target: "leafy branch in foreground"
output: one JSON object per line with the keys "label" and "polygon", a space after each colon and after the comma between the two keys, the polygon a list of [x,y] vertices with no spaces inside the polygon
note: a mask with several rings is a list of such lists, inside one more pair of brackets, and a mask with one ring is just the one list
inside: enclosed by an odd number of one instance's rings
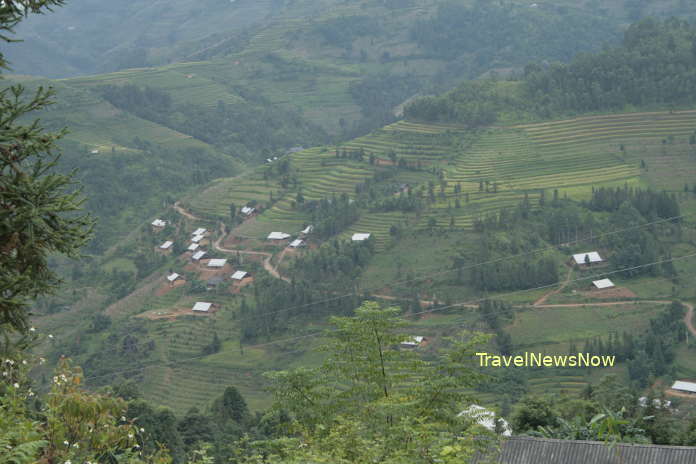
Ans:
{"label": "leafy branch in foreground", "polygon": [[475,346],[486,340],[481,334],[471,335],[467,341],[448,340],[449,348],[435,361],[424,361],[416,352],[399,348],[400,343],[407,339],[398,308],[381,309],[376,303],[367,302],[357,309],[354,317],[333,317],[332,322],[335,329],[327,332],[326,361],[319,369],[306,368],[269,374],[277,411],[286,411],[291,418],[288,425],[288,437],[243,444],[240,454],[245,455],[247,463],[306,463],[402,463],[465,462],[478,448],[491,446],[492,434],[473,423],[471,419],[457,413],[470,404],[472,399],[463,392],[480,381],[482,376],[470,367]]}

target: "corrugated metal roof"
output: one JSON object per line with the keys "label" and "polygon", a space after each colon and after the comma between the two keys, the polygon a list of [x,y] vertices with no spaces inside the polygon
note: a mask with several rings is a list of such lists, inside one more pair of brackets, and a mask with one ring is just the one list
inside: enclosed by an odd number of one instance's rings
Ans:
{"label": "corrugated metal roof", "polygon": [[207,265],[209,267],[223,267],[227,264],[227,259],[210,259]]}
{"label": "corrugated metal roof", "polygon": [[684,381],[675,381],[671,388],[675,390],[685,391],[693,393],[696,393],[696,383]]}
{"label": "corrugated metal roof", "polygon": [[290,236],[289,234],[281,232],[271,232],[268,236],[269,241],[270,240],[283,240],[289,238]]}
{"label": "corrugated metal roof", "polygon": [[243,271],[236,271],[231,277],[232,279],[237,280],[243,280],[248,274],[247,272]]}
{"label": "corrugated metal roof", "polygon": [[602,280],[593,281],[594,286],[599,289],[603,289],[610,288],[614,287],[614,286],[613,282],[609,279],[600,279]]}
{"label": "corrugated metal roof", "polygon": [[212,303],[204,302],[196,302],[192,309],[193,311],[202,312],[208,312],[212,305]]}
{"label": "corrugated metal roof", "polygon": [[603,261],[600,255],[595,251],[583,253],[573,255],[573,259],[575,260],[576,264],[585,264],[586,260],[585,259],[586,256],[589,257],[589,262],[592,263],[601,262]]}
{"label": "corrugated metal roof", "polygon": [[369,239],[371,235],[370,233],[356,233],[352,235],[352,241],[363,241]]}
{"label": "corrugated metal roof", "polygon": [[491,456],[478,456],[473,460],[473,464],[482,464],[490,462],[498,464],[691,464],[696,463],[696,447],[649,445],[617,444],[611,448],[606,443],[591,441],[578,441],[521,437],[517,436],[505,439],[498,454],[498,460]]}

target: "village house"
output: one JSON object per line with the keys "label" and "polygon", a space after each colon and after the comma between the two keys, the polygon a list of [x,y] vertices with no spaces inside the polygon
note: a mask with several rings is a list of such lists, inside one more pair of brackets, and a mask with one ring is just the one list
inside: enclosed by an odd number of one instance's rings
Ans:
{"label": "village house", "polygon": [[250,277],[250,274],[247,272],[239,270],[232,274],[231,278],[236,281],[242,281],[246,278]]}
{"label": "village house", "polygon": [[274,240],[281,241],[290,238],[290,235],[286,233],[280,232],[272,232],[268,235],[267,239],[270,240]]}
{"label": "village house", "polygon": [[197,228],[192,234],[192,236],[205,236],[207,233],[207,229],[203,228]]}
{"label": "village house", "polygon": [[591,252],[582,253],[578,254],[574,254],[573,257],[574,264],[578,266],[584,266],[603,262],[603,260],[596,250]]}
{"label": "village house", "polygon": [[415,348],[421,345],[425,339],[425,337],[421,336],[412,336],[414,337],[410,337],[406,340],[400,343],[400,346],[404,348]]}
{"label": "village house", "polygon": [[169,275],[168,275],[166,279],[172,286],[178,280],[182,278],[178,273],[173,273]]}
{"label": "village house", "polygon": [[173,242],[171,241],[166,241],[158,247],[159,251],[166,254],[170,254],[172,251],[173,246]]}
{"label": "village house", "polygon": [[595,289],[601,290],[615,287],[614,283],[609,279],[603,279],[595,281],[592,282]]}
{"label": "village house", "polygon": [[200,261],[207,253],[204,251],[198,251],[194,253],[191,258],[194,261]]}
{"label": "village house", "polygon": [[191,243],[187,249],[187,251],[195,252],[200,246],[200,244],[196,243]]}
{"label": "village house", "polygon": [[202,235],[196,235],[192,237],[191,241],[194,243],[199,244],[205,237]]}
{"label": "village house", "polygon": [[676,391],[681,392],[692,394],[696,394],[696,383],[691,382],[687,381],[675,381],[671,387],[671,389]]}
{"label": "village house", "polygon": [[192,312],[208,313],[213,305],[211,304],[213,303],[205,302],[196,302],[192,308]]}
{"label": "village house", "polygon": [[166,227],[167,223],[163,220],[158,218],[159,219],[155,219],[151,224],[153,232],[158,232],[162,230]]}
{"label": "village house", "polygon": [[300,239],[297,239],[293,241],[289,244],[290,249],[291,248],[300,248],[305,246],[305,242],[304,241]]}
{"label": "village house", "polygon": [[355,242],[360,242],[368,240],[371,236],[371,234],[369,233],[356,233],[352,235],[352,241]]}
{"label": "village house", "polygon": [[247,206],[245,206],[241,208],[241,213],[246,216],[251,216],[256,210],[255,208]]}
{"label": "village house", "polygon": [[210,259],[207,264],[208,267],[213,268],[223,268],[227,263],[227,259]]}
{"label": "village house", "polygon": [[503,439],[499,447],[491,447],[490,452],[479,452],[472,459],[471,464],[656,464],[684,464],[696,462],[696,447],[617,443],[610,446],[605,442],[580,440],[567,440],[529,437],[525,436],[511,436]]}
{"label": "village house", "polygon": [[307,227],[300,232],[303,235],[308,235],[314,230],[314,226],[312,225],[308,225]]}

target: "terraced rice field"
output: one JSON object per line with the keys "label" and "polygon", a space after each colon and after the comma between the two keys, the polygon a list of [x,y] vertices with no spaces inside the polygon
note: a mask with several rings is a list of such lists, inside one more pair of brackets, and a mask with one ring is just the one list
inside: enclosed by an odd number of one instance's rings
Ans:
{"label": "terraced rice field", "polygon": [[362,149],[368,154],[374,154],[379,158],[387,160],[390,152],[395,152],[398,158],[403,158],[412,163],[422,162],[423,166],[441,162],[454,157],[458,151],[459,137],[465,133],[461,127],[441,124],[435,125],[427,125],[400,121],[363,137],[358,138],[342,145],[343,148],[356,151]]}
{"label": "terraced rice field", "polygon": [[244,101],[241,97],[235,94],[221,84],[206,76],[202,76],[194,71],[188,72],[181,72],[174,66],[160,68],[128,70],[101,75],[68,79],[61,81],[79,88],[88,88],[103,85],[117,85],[134,84],[140,86],[148,86],[163,90],[170,94],[175,104],[192,104],[205,106],[211,108],[216,106],[219,100],[229,104],[240,103]]}
{"label": "terraced rice field", "polygon": [[229,218],[229,205],[233,203],[239,208],[254,200],[263,205],[269,201],[271,193],[276,197],[281,196],[277,183],[267,182],[260,178],[236,177],[215,180],[202,192],[192,197],[188,202],[187,206],[196,214],[221,218]]}

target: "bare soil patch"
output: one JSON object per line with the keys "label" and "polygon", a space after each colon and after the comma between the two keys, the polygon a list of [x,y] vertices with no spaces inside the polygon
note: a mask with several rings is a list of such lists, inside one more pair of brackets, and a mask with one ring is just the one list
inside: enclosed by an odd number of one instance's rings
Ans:
{"label": "bare soil patch", "polygon": [[600,290],[594,290],[582,292],[581,295],[586,298],[593,299],[627,299],[636,298],[637,296],[634,292],[627,288],[621,287],[617,287],[608,289]]}

